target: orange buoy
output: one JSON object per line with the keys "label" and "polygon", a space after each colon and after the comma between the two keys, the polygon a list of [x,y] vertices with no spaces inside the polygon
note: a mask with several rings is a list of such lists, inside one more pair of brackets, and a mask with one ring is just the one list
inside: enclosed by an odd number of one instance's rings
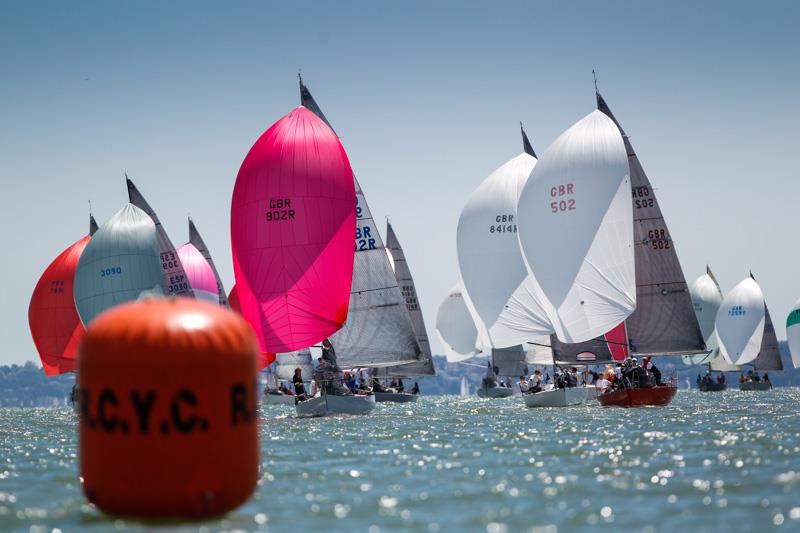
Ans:
{"label": "orange buoy", "polygon": [[84,492],[90,501],[107,513],[140,516],[212,516],[231,510],[250,498],[256,486],[259,466],[256,383],[258,343],[250,327],[238,314],[212,304],[186,298],[154,298],[122,305],[106,312],[91,323],[79,348],[80,464]]}

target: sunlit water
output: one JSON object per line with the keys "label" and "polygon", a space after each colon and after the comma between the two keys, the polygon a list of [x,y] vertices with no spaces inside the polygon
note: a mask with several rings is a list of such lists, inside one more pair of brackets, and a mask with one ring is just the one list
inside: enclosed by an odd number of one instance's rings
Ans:
{"label": "sunlit water", "polygon": [[264,406],[261,410],[262,464],[258,492],[243,507],[221,518],[200,522],[155,524],[105,516],[83,499],[78,480],[76,418],[70,409],[0,409],[0,531],[149,530],[156,528],[297,531],[521,531],[537,528],[565,531],[591,527],[663,531],[678,527],[699,530],[761,530],[773,528],[800,531],[800,389],[782,389],[769,392],[679,393],[672,405],[663,408],[605,409],[595,405],[565,409],[525,409],[519,397],[486,401],[473,397],[423,397],[417,404],[379,404],[371,416],[297,420],[291,407]]}

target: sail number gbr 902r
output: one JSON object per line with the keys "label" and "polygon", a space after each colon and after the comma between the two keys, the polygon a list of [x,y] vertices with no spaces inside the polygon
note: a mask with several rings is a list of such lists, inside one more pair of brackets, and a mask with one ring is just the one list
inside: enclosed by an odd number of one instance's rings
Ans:
{"label": "sail number gbr 902r", "polygon": [[266,213],[266,222],[272,222],[290,220],[295,219],[295,211],[291,207],[291,198],[273,198],[269,200],[269,209]]}
{"label": "sail number gbr 902r", "polygon": [[550,203],[550,209],[551,213],[556,213],[576,210],[576,201],[574,197],[574,184],[572,183],[554,185],[550,189],[550,197],[552,201]]}

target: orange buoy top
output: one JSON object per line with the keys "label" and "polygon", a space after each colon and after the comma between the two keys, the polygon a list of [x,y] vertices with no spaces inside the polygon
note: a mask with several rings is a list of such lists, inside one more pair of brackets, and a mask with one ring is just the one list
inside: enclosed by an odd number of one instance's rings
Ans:
{"label": "orange buoy top", "polygon": [[239,315],[217,305],[186,298],[155,298],[125,304],[105,312],[91,323],[79,348],[80,462],[84,491],[89,500],[108,513],[144,516],[208,516],[226,512],[248,499],[256,486],[259,462],[256,380],[258,353],[257,341],[250,327]]}

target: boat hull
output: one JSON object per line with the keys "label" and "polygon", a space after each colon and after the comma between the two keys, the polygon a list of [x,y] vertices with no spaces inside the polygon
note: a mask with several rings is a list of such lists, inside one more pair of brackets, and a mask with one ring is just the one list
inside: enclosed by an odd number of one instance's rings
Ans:
{"label": "boat hull", "polygon": [[265,394],[263,402],[268,405],[295,405],[295,397],[293,396],[282,394]]}
{"label": "boat hull", "polygon": [[770,383],[749,381],[748,382],[740,383],[739,389],[743,391],[762,391],[769,390],[773,387]]}
{"label": "boat hull", "polygon": [[506,387],[492,387],[490,388],[482,387],[477,390],[477,395],[481,398],[504,398],[512,396],[513,392],[513,389]]}
{"label": "boat hull", "polygon": [[376,392],[375,392],[374,391],[375,402],[393,402],[398,403],[417,402],[419,395],[415,394],[407,393]]}
{"label": "boat hull", "polygon": [[607,392],[598,396],[598,400],[603,407],[630,407],[653,406],[661,406],[669,404],[677,393],[677,387],[671,386],[658,386],[650,388],[628,389],[617,391]]}
{"label": "boat hull", "polygon": [[524,394],[523,397],[526,407],[563,407],[580,405],[586,402],[588,391],[586,387],[571,387],[569,388],[547,390],[532,394]]}
{"label": "boat hull", "polygon": [[369,414],[375,407],[376,400],[374,395],[350,395],[346,396],[330,395],[324,395],[315,397],[305,401],[299,402],[295,405],[298,416],[311,417],[315,417],[324,416],[330,414],[343,414],[362,415]]}
{"label": "boat hull", "polygon": [[711,383],[701,383],[699,387],[699,391],[706,392],[723,391],[727,389],[727,383],[719,383],[713,382]]}

